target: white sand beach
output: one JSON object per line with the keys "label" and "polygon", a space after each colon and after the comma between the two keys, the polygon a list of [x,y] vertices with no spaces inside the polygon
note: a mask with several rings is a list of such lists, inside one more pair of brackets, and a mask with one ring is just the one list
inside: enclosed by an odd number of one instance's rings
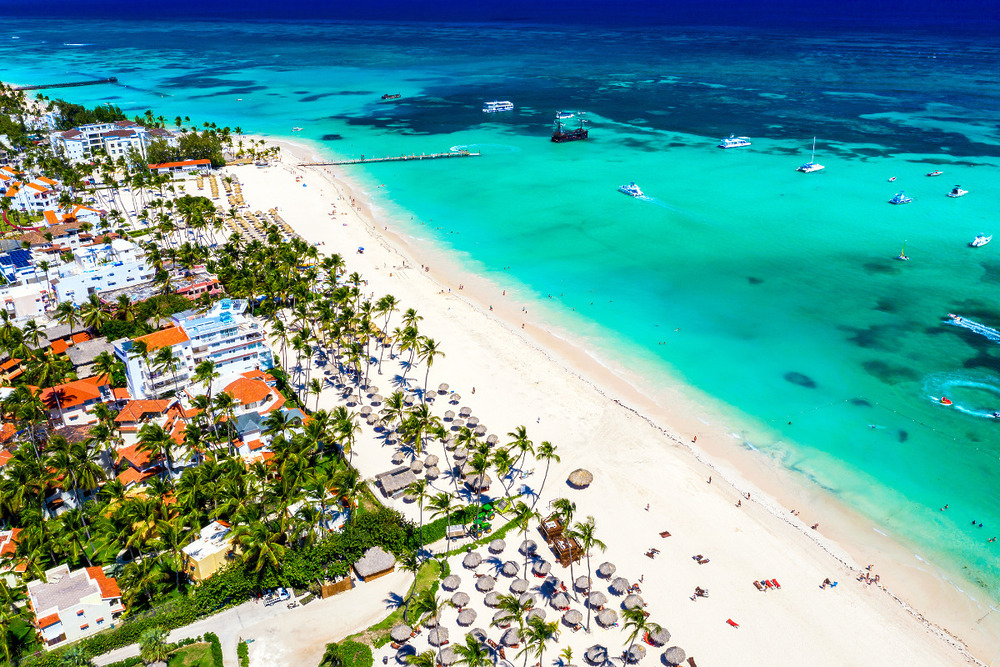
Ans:
{"label": "white sand beach", "polygon": [[[911,559],[905,549],[870,530],[868,524],[738,447],[717,416],[685,395],[643,395],[639,379],[607,368],[542,321],[524,317],[516,292],[461,271],[439,251],[415,244],[386,220],[372,218],[368,202],[342,178],[348,167],[299,167],[296,160],[317,160],[307,146],[274,141],[282,148],[282,163],[270,167],[240,166],[224,170],[243,182],[243,195],[252,211],[274,208],[301,236],[327,254],[337,252],[368,281],[364,293],[391,294],[423,317],[419,330],[439,342],[446,356],[434,359],[429,386],[445,382],[503,444],[511,440],[505,434],[523,423],[535,444],[547,439],[556,445],[561,461],[553,463],[536,508],[544,513],[553,499],[565,496],[577,504],[576,518],[595,517],[598,537],[608,549],[592,553],[593,566],[609,560],[630,583],[640,583],[650,619],[671,631],[669,646],[680,646],[701,665],[944,665],[979,664],[972,655],[988,661],[1000,629],[995,615],[975,623],[982,614],[972,602],[963,606],[952,585]],[[545,653],[547,662],[568,645],[580,662],[587,647],[601,642],[614,657],[627,645],[626,633],[595,629],[593,633],[563,629],[559,643]],[[390,451],[364,426],[352,459],[367,479],[390,468]],[[493,640],[499,633],[458,556],[451,563],[480,618],[471,626],[487,628]],[[574,490],[565,483],[569,472],[582,467],[594,472],[595,482],[585,490]],[[334,642],[349,633],[333,620],[316,619],[315,631]],[[885,589],[856,579],[872,561]],[[536,466],[534,473],[520,481],[537,494],[545,466]],[[777,579],[781,590],[757,591],[754,580]],[[505,559],[517,557],[520,533],[509,536]],[[332,407],[340,397],[332,388],[320,397],[320,407]],[[391,376],[373,374],[372,381],[388,395]],[[554,560],[534,528],[528,536],[539,544],[539,555]],[[451,610],[443,621],[452,624],[452,644],[462,640]],[[571,585],[570,572],[556,564],[551,573]],[[415,519],[417,508],[394,500],[392,505]],[[654,664],[663,649],[649,648],[644,664]],[[691,599],[696,586],[710,590],[708,598]],[[409,374],[418,386],[424,383],[423,367]],[[458,409],[440,397],[433,410]],[[506,594],[509,580],[501,576],[496,589]],[[574,575],[586,574],[586,560],[574,567]],[[711,562],[699,565],[692,557],[700,553]],[[863,548],[854,537],[871,533]],[[413,641],[426,647],[427,631]],[[548,621],[562,613],[548,607]],[[820,588],[827,577],[838,586]],[[608,584],[594,576],[594,589]]]}

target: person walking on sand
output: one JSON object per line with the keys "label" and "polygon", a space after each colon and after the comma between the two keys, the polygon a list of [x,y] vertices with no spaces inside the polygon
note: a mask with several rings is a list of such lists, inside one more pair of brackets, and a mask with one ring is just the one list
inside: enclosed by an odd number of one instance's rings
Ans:
{"label": "person walking on sand", "polygon": [[712,482],[712,478],[710,475],[706,483],[711,484]]}

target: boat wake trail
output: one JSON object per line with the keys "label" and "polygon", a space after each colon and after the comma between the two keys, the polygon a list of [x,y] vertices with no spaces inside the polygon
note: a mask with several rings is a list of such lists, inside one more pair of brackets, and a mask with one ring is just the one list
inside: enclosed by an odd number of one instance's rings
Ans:
{"label": "boat wake trail", "polygon": [[949,314],[945,323],[964,328],[983,336],[992,341],[1000,343],[1000,331],[977,322],[954,314]]}
{"label": "boat wake trail", "polygon": [[648,202],[674,212],[680,212],[680,210],[674,206],[664,201],[654,197],[644,196],[637,199]]}
{"label": "boat wake trail", "polygon": [[953,372],[933,374],[925,379],[923,389],[928,400],[939,404],[946,405],[942,399],[946,397],[951,403],[952,408],[969,416],[1000,421],[1000,378],[984,373]]}

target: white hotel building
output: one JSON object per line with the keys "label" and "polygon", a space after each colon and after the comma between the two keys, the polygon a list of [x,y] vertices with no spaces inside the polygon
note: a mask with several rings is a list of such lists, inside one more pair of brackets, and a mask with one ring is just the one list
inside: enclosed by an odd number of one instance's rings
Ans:
{"label": "white hotel building", "polygon": [[50,143],[56,152],[61,152],[72,161],[81,161],[91,156],[95,150],[102,150],[108,155],[114,158],[123,157],[134,147],[145,158],[147,146],[155,140],[164,140],[172,146],[178,145],[178,138],[167,130],[160,128],[148,128],[131,121],[124,120],[111,123],[99,123],[84,125],[66,131],[50,133]]}
{"label": "white hotel building", "polygon": [[101,567],[89,567],[70,572],[66,563],[45,571],[45,581],[35,580],[27,584],[28,598],[35,617],[35,624],[47,648],[74,641],[93,633],[114,626],[116,620],[124,611],[119,587],[115,579],[106,577]]}

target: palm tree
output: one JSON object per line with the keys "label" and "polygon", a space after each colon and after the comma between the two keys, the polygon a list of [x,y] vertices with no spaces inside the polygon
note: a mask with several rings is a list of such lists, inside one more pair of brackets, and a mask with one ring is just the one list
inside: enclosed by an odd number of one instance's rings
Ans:
{"label": "palm tree", "polygon": [[173,390],[177,391],[177,377],[176,372],[180,363],[180,359],[173,354],[171,347],[164,346],[158,349],[154,355],[152,362],[158,373],[163,374],[169,371],[171,373],[173,384]]}
{"label": "palm tree", "polygon": [[542,441],[535,452],[535,457],[538,462],[544,460],[546,464],[545,473],[541,484],[532,504],[532,508],[534,508],[540,497],[548,476],[550,465],[552,460],[559,462],[560,458],[556,453],[556,449],[554,445],[547,441]]}
{"label": "palm tree", "polygon": [[558,622],[554,621],[548,622],[537,616],[528,620],[527,627],[523,633],[525,645],[518,654],[524,654],[525,658],[524,667],[527,667],[527,659],[532,652],[538,659],[538,665],[542,665],[542,658],[546,645],[558,636],[559,632]]}
{"label": "palm tree", "polygon": [[271,529],[261,521],[254,521],[248,525],[242,524],[236,526],[233,530],[233,543],[242,549],[243,555],[243,562],[247,564],[252,571],[261,575],[267,572],[272,572],[280,570],[286,549],[282,543],[284,539],[284,535]]}
{"label": "palm tree", "polygon": [[416,553],[412,551],[405,551],[396,562],[399,568],[404,571],[414,575],[414,580],[410,588],[405,602],[403,614],[403,620],[407,621],[408,612],[416,590],[416,575],[422,565]]}
{"label": "palm tree", "polygon": [[427,490],[430,482],[425,478],[419,478],[407,486],[407,494],[415,499],[418,504],[419,512],[419,545],[421,551],[424,547],[422,532],[424,503],[431,497]]}
{"label": "palm tree", "polygon": [[515,427],[514,431],[507,433],[513,439],[509,446],[518,452],[518,457],[516,467],[522,466],[527,454],[534,453],[534,449],[532,441],[527,436],[526,427],[522,425]]}
{"label": "palm tree", "polygon": [[176,446],[176,442],[170,433],[159,424],[151,422],[143,425],[139,431],[138,450],[148,452],[154,460],[159,457],[163,458],[168,478],[172,479],[174,474],[173,469],[173,451]]}
{"label": "palm tree", "polygon": [[648,620],[648,613],[643,610],[642,607],[634,607],[623,610],[622,614],[623,624],[623,629],[629,631],[628,641],[628,645],[625,651],[625,658],[627,663],[627,655],[631,650],[637,638],[648,633],[653,633],[658,632],[661,628],[659,625]]}
{"label": "palm tree", "polygon": [[140,652],[140,658],[144,664],[149,665],[156,662],[166,662],[169,651],[166,641],[168,631],[161,626],[149,627],[141,633],[139,638]]}
{"label": "palm tree", "polygon": [[104,305],[96,294],[91,294],[87,302],[80,308],[80,314],[84,325],[96,331],[100,330],[101,326],[110,318],[104,307]]}
{"label": "palm tree", "polygon": [[467,667],[490,667],[494,664],[489,650],[477,639],[471,633],[466,635],[464,644],[455,644],[454,650],[458,657],[457,664]]}
{"label": "palm tree", "polygon": [[[538,519],[539,515],[533,510],[533,506],[529,507],[522,501],[518,501],[512,509],[522,530],[522,539],[526,541],[529,524],[532,519]],[[524,550],[524,572],[523,577],[526,578],[527,574],[528,550]]]}
{"label": "palm tree", "polygon": [[123,373],[123,366],[118,358],[105,351],[96,356],[92,365],[93,372],[97,374],[99,378],[111,380],[112,376],[118,372]]}
{"label": "palm tree", "polygon": [[421,653],[409,656],[406,660],[411,667],[437,667],[437,657],[434,651],[428,650]]}
{"label": "palm tree", "polygon": [[79,320],[79,314],[76,308],[72,302],[65,301],[58,304],[55,310],[55,319],[62,324],[68,325],[70,329],[69,335],[72,336],[75,325]]}
{"label": "palm tree", "polygon": [[[431,511],[431,517],[435,519],[442,517],[450,517],[455,508],[454,497],[448,492],[442,491],[430,497],[428,507]],[[450,544],[450,536],[446,530],[446,544]],[[450,551],[449,547],[446,551]]]}
{"label": "palm tree", "polygon": [[[591,558],[591,551],[596,548],[602,551],[606,550],[606,544],[604,543],[595,536],[595,521],[592,516],[588,516],[584,522],[579,522],[567,531],[569,539],[576,539],[586,556],[587,560],[588,579],[592,581]],[[588,604],[587,621],[587,631],[590,632],[590,624],[591,610]]]}
{"label": "palm tree", "polygon": [[503,614],[497,614],[495,618],[491,621],[491,625],[497,626],[510,624],[512,622],[517,624],[519,632],[523,634],[525,623],[525,618],[532,606],[531,600],[526,600],[522,603],[519,597],[514,595],[499,595],[497,598],[497,610]]}
{"label": "palm tree", "polygon": [[89,655],[82,646],[73,645],[59,657],[58,667],[95,667],[95,664]]}
{"label": "palm tree", "polygon": [[422,401],[426,402],[426,398],[429,376],[429,372],[434,361],[438,357],[442,358],[446,356],[438,346],[439,344],[430,337],[423,337],[418,340],[417,349],[419,359],[425,363],[425,377],[424,390],[422,396]]}

